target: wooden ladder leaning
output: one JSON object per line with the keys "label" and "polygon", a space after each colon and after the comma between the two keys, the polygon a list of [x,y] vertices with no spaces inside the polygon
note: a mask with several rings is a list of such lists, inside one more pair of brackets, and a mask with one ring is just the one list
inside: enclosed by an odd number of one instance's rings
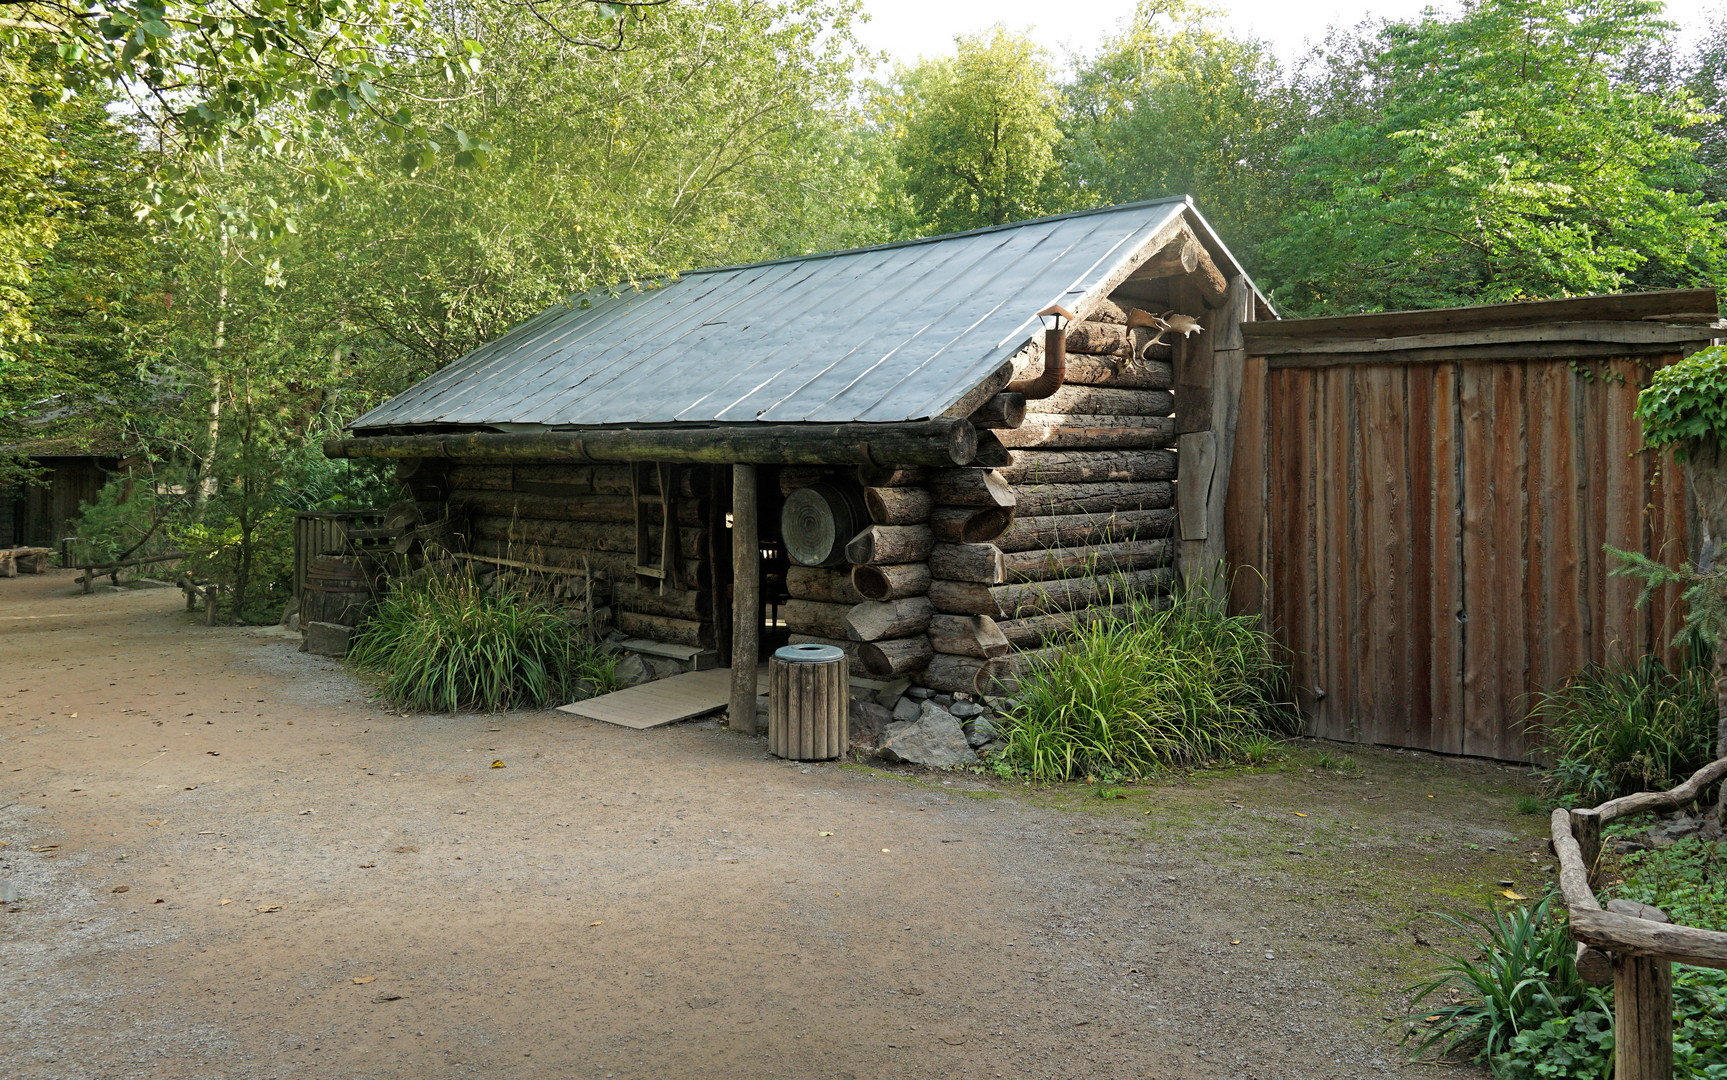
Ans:
{"label": "wooden ladder leaning", "polygon": [[[635,525],[635,572],[638,577],[658,581],[660,595],[683,588],[680,566],[674,467],[670,462],[633,462],[631,468],[631,492]],[[657,562],[654,557],[651,532],[656,509],[661,535]]]}

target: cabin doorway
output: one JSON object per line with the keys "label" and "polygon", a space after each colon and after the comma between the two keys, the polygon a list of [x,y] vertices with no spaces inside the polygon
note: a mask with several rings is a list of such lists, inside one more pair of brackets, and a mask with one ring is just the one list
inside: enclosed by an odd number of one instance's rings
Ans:
{"label": "cabin doorway", "polygon": [[[755,564],[759,602],[758,625],[759,656],[764,658],[788,643],[790,633],[784,610],[789,597],[786,579],[790,564],[780,530],[783,497],[778,466],[757,466],[756,530],[759,554]],[[719,665],[732,666],[735,600],[737,593],[734,579],[732,477],[731,466],[712,466],[710,481],[710,502],[714,509],[709,532],[713,539],[709,550],[715,608],[714,615]]]}

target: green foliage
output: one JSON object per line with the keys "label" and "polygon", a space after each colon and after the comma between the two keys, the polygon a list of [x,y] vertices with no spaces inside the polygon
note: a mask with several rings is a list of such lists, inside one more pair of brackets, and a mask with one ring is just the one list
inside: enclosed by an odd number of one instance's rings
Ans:
{"label": "green foliage", "polygon": [[1239,747],[1239,756],[1241,761],[1255,767],[1267,765],[1283,759],[1286,755],[1279,741],[1270,735],[1254,735],[1241,740]]}
{"label": "green foliage", "polygon": [[1704,442],[1719,444],[1727,441],[1727,346],[1712,346],[1656,371],[1651,378],[1650,385],[1639,392],[1635,413],[1642,422],[1645,445],[1656,450],[1672,447],[1678,460],[1685,461],[1689,444]]}
{"label": "green foliage", "polygon": [[74,539],[68,547],[74,564],[108,564],[126,557],[138,557],[166,553],[174,547],[172,529],[164,528],[182,510],[185,500],[178,496],[161,493],[147,477],[129,473],[112,477],[103,486],[94,502],[82,504],[79,516],[68,522],[69,535]]}
{"label": "green foliage", "polygon": [[613,689],[613,662],[597,650],[583,628],[533,588],[522,583],[487,588],[467,569],[431,568],[395,583],[354,639],[348,658],[358,667],[381,677],[386,697],[397,707],[425,711],[502,710],[514,707],[554,705],[566,701],[579,680],[589,680],[599,693]]}
{"label": "green foliage", "polygon": [[1431,307],[1703,282],[1722,263],[1720,208],[1697,193],[1696,144],[1681,132],[1705,118],[1682,90],[1639,86],[1632,67],[1665,30],[1655,0],[1481,0],[1451,18],[1431,10],[1417,22],[1387,24],[1372,44],[1335,58],[1330,89],[1339,119],[1296,139],[1287,160],[1293,171],[1289,210],[1268,253],[1276,295],[1297,311]]}
{"label": "green foliage", "polygon": [[1727,844],[1692,837],[1680,840],[1663,849],[1634,852],[1624,857],[1617,868],[1624,881],[1614,890],[1619,896],[1658,907],[1677,924],[1727,932]]}
{"label": "green foliage", "polygon": [[1165,196],[1191,195],[1238,255],[1251,259],[1276,229],[1276,208],[1285,181],[1281,156],[1301,116],[1297,99],[1266,44],[1233,36],[1221,27],[1219,14],[1181,0],[1140,0],[1131,24],[1079,70],[1067,93],[1065,129],[1070,187],[1083,191],[1085,203],[1102,205]]}
{"label": "green foliage", "polygon": [[1529,816],[1543,815],[1547,810],[1547,806],[1544,800],[1536,796],[1526,794],[1518,796],[1516,803],[1516,810],[1520,815]]}
{"label": "green foliage", "polygon": [[1670,671],[1656,658],[1649,655],[1631,664],[1590,665],[1556,690],[1541,693],[1527,722],[1537,733],[1554,763],[1545,770],[1545,782],[1555,794],[1589,806],[1621,794],[1670,788],[1711,760],[1716,721],[1716,695],[1706,653],[1693,645],[1679,671]]}
{"label": "green foliage", "polygon": [[1187,596],[1160,610],[1152,597],[1124,597],[1127,615],[1090,623],[1064,642],[1061,657],[1022,678],[1016,702],[1003,717],[1003,760],[1025,775],[1047,782],[1093,776],[1103,779],[1134,778],[1217,760],[1243,760],[1250,741],[1287,729],[1291,716],[1280,693],[1285,673],[1273,659],[1275,647],[1255,617],[1225,616],[1205,597]]}
{"label": "green foliage", "polygon": [[[1577,1039],[1598,1047],[1604,1031],[1611,1062],[1610,993],[1583,983],[1575,970],[1574,945],[1563,911],[1548,897],[1534,906],[1493,913],[1488,919],[1442,913],[1437,916],[1465,935],[1476,955],[1442,952],[1443,961],[1432,980],[1416,988],[1413,1004],[1421,1010],[1410,1017],[1419,1024],[1404,1037],[1415,1042],[1415,1053],[1467,1054],[1492,1066],[1496,1076],[1598,1076],[1605,1080],[1608,1072],[1552,1073],[1508,1071],[1506,1061],[1519,1037],[1529,1033],[1525,1048],[1559,1039]],[[1544,1026],[1555,1020],[1563,1022],[1550,1031]],[[1420,1008],[1430,998],[1439,1002],[1432,1007]]]}
{"label": "green foliage", "polygon": [[888,197],[901,196],[910,219],[907,230],[916,235],[960,231],[1035,217],[1066,208],[1059,164],[1061,99],[1046,52],[1028,39],[1010,33],[999,25],[987,33],[959,38],[956,59],[925,60],[914,68],[897,70],[892,84],[878,89],[875,107],[877,122],[894,147],[894,173]]}
{"label": "green foliage", "polygon": [[281,614],[291,592],[293,571],[292,513],[278,507],[259,508],[248,521],[233,513],[213,513],[208,520],[184,526],[177,531],[178,547],[187,553],[182,565],[195,581],[226,584],[234,591],[226,598],[228,613],[234,622],[245,625],[273,624]]}

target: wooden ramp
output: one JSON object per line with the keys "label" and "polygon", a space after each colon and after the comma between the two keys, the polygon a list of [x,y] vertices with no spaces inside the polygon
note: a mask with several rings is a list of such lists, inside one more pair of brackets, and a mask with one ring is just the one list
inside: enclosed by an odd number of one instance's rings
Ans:
{"label": "wooden ramp", "polygon": [[[730,668],[715,668],[673,676],[559,707],[558,711],[638,730],[667,725],[724,709],[729,704],[731,677]],[[758,693],[766,693],[766,667],[758,671]]]}

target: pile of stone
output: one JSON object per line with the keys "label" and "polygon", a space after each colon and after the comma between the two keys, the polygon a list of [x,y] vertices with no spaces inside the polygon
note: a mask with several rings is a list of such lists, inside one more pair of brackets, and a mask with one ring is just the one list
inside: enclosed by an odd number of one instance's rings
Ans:
{"label": "pile of stone", "polygon": [[897,681],[877,688],[862,680],[854,680],[850,721],[853,748],[875,753],[887,761],[941,768],[978,764],[982,757],[1000,750],[1001,740],[997,722],[997,708],[1005,702],[973,699],[970,695],[942,693]]}

